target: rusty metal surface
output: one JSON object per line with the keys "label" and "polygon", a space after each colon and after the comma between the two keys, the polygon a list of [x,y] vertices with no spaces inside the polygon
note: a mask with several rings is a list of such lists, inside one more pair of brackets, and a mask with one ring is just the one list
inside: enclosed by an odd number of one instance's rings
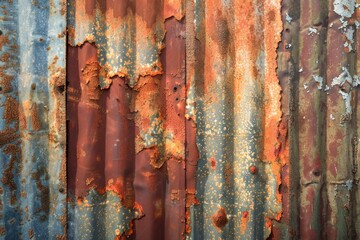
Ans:
{"label": "rusty metal surface", "polygon": [[0,239],[7,239],[240,239],[358,239],[360,235],[360,207],[357,112],[357,92],[360,81],[358,74],[359,4],[354,0],[208,0],[204,1],[166,0],[25,0],[3,0],[0,6]]}
{"label": "rusty metal surface", "polygon": [[0,116],[0,158],[1,162],[0,181],[0,235],[1,239],[51,239],[66,237],[66,173],[65,140],[65,59],[66,21],[66,2],[61,0],[47,1],[15,1],[1,1],[0,22]]}

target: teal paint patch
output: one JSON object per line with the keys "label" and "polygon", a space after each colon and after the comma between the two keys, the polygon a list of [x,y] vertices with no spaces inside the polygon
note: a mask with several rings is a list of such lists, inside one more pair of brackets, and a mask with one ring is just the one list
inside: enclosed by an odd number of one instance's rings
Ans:
{"label": "teal paint patch", "polygon": [[98,47],[98,60],[101,66],[105,69],[105,73],[100,78],[100,88],[107,88],[110,86],[112,77],[116,76],[128,78],[130,87],[135,86],[139,77],[147,75],[155,76],[162,73],[162,68],[159,55],[163,47],[163,39],[165,35],[163,19],[159,16],[153,26],[148,27],[146,21],[129,9],[125,17],[116,17],[107,18],[108,16],[100,10],[97,4],[92,17],[87,14],[85,8],[85,3],[78,3],[81,2],[72,0],[68,2],[68,18],[69,38],[69,43],[73,46],[77,46],[81,45],[86,41],[93,43]]}
{"label": "teal paint patch", "polygon": [[141,218],[143,214],[141,209],[129,208],[124,207],[118,194],[112,191],[107,191],[103,194],[98,193],[95,189],[89,191],[86,197],[79,202],[75,200],[68,203],[69,214],[68,233],[68,239],[107,239],[112,240],[117,236],[132,233],[132,221]]}

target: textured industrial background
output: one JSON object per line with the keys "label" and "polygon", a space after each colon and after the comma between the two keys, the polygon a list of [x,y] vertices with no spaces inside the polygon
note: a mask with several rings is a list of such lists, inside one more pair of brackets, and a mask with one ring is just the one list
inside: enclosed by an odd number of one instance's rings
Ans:
{"label": "textured industrial background", "polygon": [[231,239],[360,239],[359,141],[357,112],[360,66],[358,52],[360,45],[360,3],[352,0],[69,0],[0,0],[0,239]]}

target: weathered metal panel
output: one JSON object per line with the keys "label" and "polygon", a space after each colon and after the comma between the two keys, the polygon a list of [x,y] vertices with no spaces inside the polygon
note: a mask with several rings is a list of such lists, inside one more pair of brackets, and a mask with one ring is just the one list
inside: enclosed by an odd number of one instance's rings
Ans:
{"label": "weathered metal panel", "polygon": [[[69,196],[71,200],[69,204],[69,238],[91,237],[111,239],[123,236],[135,236],[139,239],[178,239],[184,237],[185,227],[185,91],[185,25],[183,19],[183,1],[69,1],[68,18],[69,39],[68,56],[68,100],[69,140],[68,162]],[[116,200],[117,208],[110,209],[113,204],[109,197]],[[108,212],[119,211],[116,218]]]}
{"label": "weathered metal panel", "polygon": [[[318,239],[359,239],[358,175],[357,168],[358,163],[357,150],[358,141],[357,126],[357,91],[358,81],[357,52],[358,4],[354,1],[315,1],[283,1],[282,13],[284,26],[283,38],[278,50],[278,74],[283,90],[283,116],[289,119],[289,170],[282,173],[287,177],[286,190],[291,201],[283,206],[283,217],[278,226],[274,225],[274,239],[284,237],[287,232],[291,238]],[[287,201],[287,194],[282,191],[283,199]]]}
{"label": "weathered metal panel", "polygon": [[360,210],[357,105],[358,76],[359,4],[354,0],[214,0],[198,1],[170,0],[39,0],[33,1],[5,0],[0,3],[0,198],[0,237],[6,239],[52,239],[56,238],[83,239],[358,239],[360,235]]}
{"label": "weathered metal panel", "polygon": [[0,67],[0,151],[1,169],[0,173],[1,205],[0,233],[2,239],[54,239],[66,236],[66,190],[65,127],[65,74],[66,2],[61,0],[47,1],[14,1],[1,1],[0,22],[0,54],[1,58]]}

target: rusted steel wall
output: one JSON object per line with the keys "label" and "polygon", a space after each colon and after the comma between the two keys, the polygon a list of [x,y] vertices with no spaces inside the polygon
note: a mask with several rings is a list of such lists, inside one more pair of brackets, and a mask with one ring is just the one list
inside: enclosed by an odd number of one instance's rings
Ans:
{"label": "rusted steel wall", "polygon": [[360,81],[357,73],[359,12],[356,0],[208,0],[204,1],[166,0],[39,0],[33,1],[5,0],[0,3],[0,212],[0,239],[53,239],[57,238],[80,239],[359,239],[360,227],[357,115],[357,92]]}
{"label": "rusted steel wall", "polygon": [[359,205],[358,141],[357,118],[358,100],[357,96],[359,81],[357,60],[359,16],[358,3],[354,0],[312,1],[314,0],[294,1],[285,0],[282,4],[282,17],[284,25],[282,40],[278,50],[278,76],[283,89],[282,100],[283,121],[287,121],[289,154],[288,166],[283,171],[283,184],[280,189],[283,195],[283,216],[281,222],[276,224],[275,239],[283,234],[287,234],[291,237],[309,239],[356,239],[360,238]]}
{"label": "rusted steel wall", "polygon": [[65,145],[65,72],[66,16],[66,2],[61,0],[47,1],[1,1],[0,24],[0,154],[0,239],[51,239],[66,237],[66,168]]}

